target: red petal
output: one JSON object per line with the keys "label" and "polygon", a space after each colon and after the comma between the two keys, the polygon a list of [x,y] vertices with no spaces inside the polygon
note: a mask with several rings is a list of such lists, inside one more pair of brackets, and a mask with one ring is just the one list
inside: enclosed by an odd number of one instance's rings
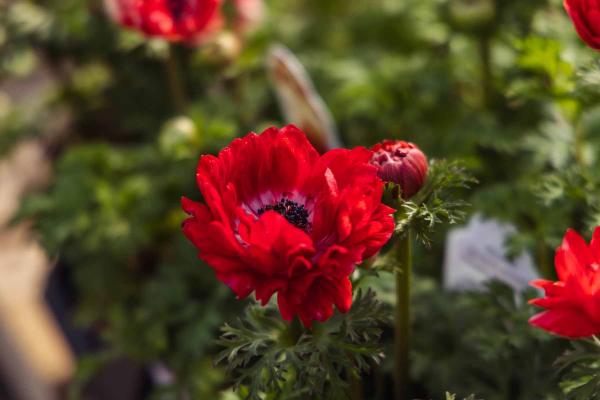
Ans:
{"label": "red petal", "polygon": [[254,265],[254,269],[268,276],[289,277],[291,267],[296,268],[305,263],[297,258],[310,259],[315,251],[311,238],[303,231],[290,224],[284,217],[274,211],[267,211],[250,227],[249,237],[242,237],[248,244],[246,254],[250,263]]}
{"label": "red petal", "polygon": [[337,283],[336,288],[334,295],[334,302],[336,306],[341,313],[345,313],[349,311],[351,307],[352,303],[352,285],[350,279],[346,278]]}
{"label": "red petal", "polygon": [[588,337],[600,333],[600,325],[589,319],[583,311],[571,308],[561,308],[543,312],[530,318],[529,323],[532,325],[547,331],[568,338],[577,338]]}
{"label": "red petal", "polygon": [[224,283],[233,290],[236,294],[238,299],[242,299],[246,297],[254,290],[255,284],[255,278],[252,274],[236,272],[232,273],[223,273],[217,271],[216,274],[217,278]]}
{"label": "red petal", "polygon": [[280,130],[273,128],[267,129],[260,135],[250,134],[243,138],[235,140],[226,148],[220,152],[218,158],[219,168],[203,168],[199,173],[201,179],[209,181],[216,185],[220,182],[227,183],[231,182],[236,189],[240,201],[249,202],[266,192],[279,193],[291,192],[297,190],[304,177],[320,157],[308,141],[303,133],[293,126],[289,126]]}
{"label": "red petal", "polygon": [[569,0],[564,0],[564,6],[570,16],[579,35],[589,46],[600,51],[600,38],[598,35],[598,21],[599,17],[596,15],[598,10],[584,8],[584,6],[581,1]]}
{"label": "red petal", "polygon": [[268,279],[270,280],[259,281],[255,283],[257,284],[256,291],[256,299],[260,301],[263,306],[267,304],[274,293],[282,289],[286,286],[285,280],[281,279]]}
{"label": "red petal", "polygon": [[579,280],[587,267],[593,263],[594,259],[589,248],[581,236],[574,231],[569,229],[566,234],[560,247],[557,249],[555,257],[555,266],[558,276],[561,281],[567,281],[571,276]]}
{"label": "red petal", "polygon": [[573,255],[577,259],[579,266],[586,267],[594,263],[594,259],[591,252],[589,247],[585,241],[578,233],[571,229],[569,229],[566,234],[563,240],[562,247],[567,252]]}
{"label": "red petal", "polygon": [[278,301],[278,305],[281,315],[284,320],[291,321],[294,317],[296,315],[296,311],[291,305],[287,299],[285,293],[279,292],[277,297]]}
{"label": "red petal", "polygon": [[590,245],[590,249],[594,258],[596,262],[596,263],[600,263],[600,226],[595,228]]}

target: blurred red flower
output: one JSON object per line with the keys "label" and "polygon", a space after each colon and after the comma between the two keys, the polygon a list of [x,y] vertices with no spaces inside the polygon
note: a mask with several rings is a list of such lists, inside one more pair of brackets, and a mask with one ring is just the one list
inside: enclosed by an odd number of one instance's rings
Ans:
{"label": "blurred red flower", "polygon": [[417,193],[423,186],[427,177],[428,169],[428,162],[424,153],[415,145],[411,143],[399,140],[386,140],[371,147],[374,153],[371,163],[378,168],[378,175],[383,181],[394,183],[400,186],[402,198],[409,199]]}
{"label": "blurred red flower", "polygon": [[223,19],[220,12],[221,0],[105,0],[106,7],[114,20],[126,27],[138,30],[148,36],[159,37],[175,42],[185,42],[195,44],[219,30],[223,24]]}
{"label": "blurred red flower", "polygon": [[574,231],[569,229],[555,255],[555,266],[559,281],[537,280],[530,284],[545,291],[545,298],[532,299],[529,303],[542,307],[548,310],[532,317],[529,321],[532,325],[558,335],[570,338],[578,338],[591,336],[600,333],[600,226],[595,231],[589,247],[582,237]]}
{"label": "blurred red flower", "polygon": [[183,209],[191,216],[183,224],[183,232],[199,250],[199,257],[215,270],[217,278],[229,286],[241,299],[253,292],[264,306],[276,292],[282,318],[289,320],[298,315],[305,326],[311,327],[313,321],[324,321],[332,316],[334,304],[340,312],[348,312],[352,299],[352,288],[349,277],[358,263],[376,253],[389,239],[394,229],[393,210],[381,203],[383,185],[375,168],[368,163],[373,153],[364,148],[331,150],[321,157],[308,141],[304,133],[294,126],[271,128],[258,135],[253,133],[234,141],[217,156],[206,155],[201,157],[197,172],[197,182],[204,200],[204,204],[182,198]]}
{"label": "blurred red flower", "polygon": [[564,6],[570,16],[579,35],[589,46],[600,51],[600,0],[564,0]]}

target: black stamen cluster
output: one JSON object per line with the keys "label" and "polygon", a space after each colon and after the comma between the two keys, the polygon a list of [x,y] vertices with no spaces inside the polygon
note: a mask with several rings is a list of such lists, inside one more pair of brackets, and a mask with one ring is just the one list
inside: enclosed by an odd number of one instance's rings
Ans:
{"label": "black stamen cluster", "polygon": [[265,211],[274,211],[285,217],[288,222],[301,229],[307,231],[310,226],[308,219],[309,213],[305,206],[291,200],[283,198],[280,201],[272,205],[268,205],[258,210],[258,216],[262,215]]}

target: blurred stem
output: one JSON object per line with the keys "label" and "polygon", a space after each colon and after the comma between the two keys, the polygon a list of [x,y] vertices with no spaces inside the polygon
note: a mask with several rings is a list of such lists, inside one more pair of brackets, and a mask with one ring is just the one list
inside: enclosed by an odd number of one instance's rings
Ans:
{"label": "blurred stem", "polygon": [[185,112],[188,102],[182,75],[182,70],[174,46],[169,47],[169,54],[165,61],[165,69],[167,82],[172,100],[173,107],[177,113],[182,114]]}
{"label": "blurred stem", "polygon": [[363,400],[363,390],[362,383],[360,379],[360,376],[353,376],[352,375],[350,384],[351,386],[351,400]]}
{"label": "blurred stem", "polygon": [[574,137],[575,161],[580,165],[584,165],[584,161],[583,152],[585,138],[581,130],[577,124],[574,129]]}
{"label": "blurred stem", "polygon": [[481,65],[481,78],[482,100],[483,106],[486,108],[490,107],[492,102],[492,72],[491,49],[491,38],[485,35],[479,38],[479,53]]}
{"label": "blurred stem", "polygon": [[383,399],[386,388],[385,377],[381,367],[381,365],[375,365],[373,370],[374,384],[374,395],[373,399]]}
{"label": "blurred stem", "polygon": [[552,267],[549,261],[547,247],[547,245],[543,237],[539,237],[537,247],[538,257],[538,261],[540,268],[540,272],[545,279],[553,279],[553,274]]}
{"label": "blurred stem", "polygon": [[410,286],[412,263],[411,234],[410,227],[399,239],[396,244],[396,257],[398,264],[398,269],[396,273],[396,304],[394,353],[395,365],[395,374],[394,378],[395,388],[395,400],[407,400],[409,376],[409,351],[410,329]]}

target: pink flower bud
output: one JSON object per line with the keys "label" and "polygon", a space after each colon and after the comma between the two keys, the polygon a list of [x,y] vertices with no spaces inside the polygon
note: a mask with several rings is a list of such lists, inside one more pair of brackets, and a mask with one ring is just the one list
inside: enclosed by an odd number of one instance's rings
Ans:
{"label": "pink flower bud", "polygon": [[236,17],[234,23],[235,30],[242,35],[253,31],[262,24],[265,16],[265,6],[262,0],[234,0],[234,2],[236,13]]}
{"label": "pink flower bud", "polygon": [[426,156],[417,146],[412,143],[398,140],[386,140],[373,146],[372,150],[374,154],[371,160],[371,164],[379,168],[378,175],[383,181],[393,183],[399,185],[402,193],[402,198],[406,200],[411,198],[421,189],[425,182],[428,171],[428,162]]}

